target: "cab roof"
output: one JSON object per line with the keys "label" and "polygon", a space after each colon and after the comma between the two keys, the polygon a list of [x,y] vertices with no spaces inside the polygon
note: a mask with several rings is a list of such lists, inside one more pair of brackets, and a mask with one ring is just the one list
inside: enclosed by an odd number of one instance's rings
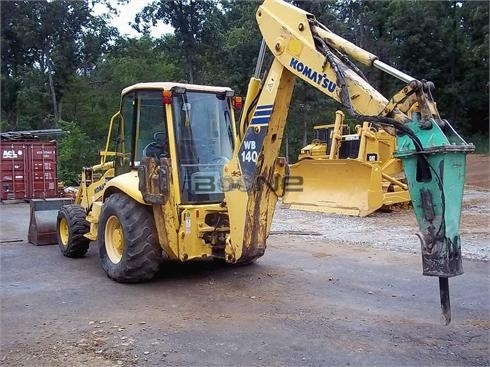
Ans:
{"label": "cab roof", "polygon": [[147,90],[151,89],[158,90],[169,90],[174,87],[182,87],[190,91],[196,91],[216,93],[220,93],[230,91],[232,91],[232,89],[228,87],[222,87],[201,85],[181,83],[169,82],[146,82],[142,83],[138,83],[127,87],[122,90],[121,95],[124,95],[132,91],[137,90]]}

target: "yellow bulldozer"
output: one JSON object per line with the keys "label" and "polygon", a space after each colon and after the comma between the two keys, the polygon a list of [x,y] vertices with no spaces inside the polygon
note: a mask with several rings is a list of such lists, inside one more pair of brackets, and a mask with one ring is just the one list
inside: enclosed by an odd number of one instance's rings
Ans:
{"label": "yellow bulldozer", "polygon": [[[206,259],[220,259],[232,264],[253,262],[264,254],[277,201],[291,188],[286,160],[279,154],[294,86],[297,77],[339,102],[360,120],[369,124],[384,124],[397,131],[397,155],[401,157],[421,233],[424,274],[439,277],[444,316],[449,317],[448,277],[462,274],[458,223],[446,219],[460,212],[464,182],[465,153],[473,148],[458,137],[449,139],[442,131],[440,118],[425,81],[420,81],[386,65],[375,56],[336,35],[316,20],[313,15],[280,0],[267,0],[259,6],[256,16],[263,39],[255,74],[250,81],[239,123],[235,124],[235,107],[238,100],[230,88],[168,82],[138,83],[122,90],[119,110],[111,120],[107,141],[100,164],[83,170],[81,186],[73,203],[61,206],[55,219],[59,246],[64,256],[82,257],[91,243],[97,243],[102,266],[109,277],[119,282],[137,282],[152,278],[165,260],[188,261]],[[347,60],[349,56],[369,66],[384,70],[407,84],[391,99],[384,98]],[[272,53],[273,61],[264,80],[260,78],[266,44]],[[415,111],[410,119],[407,111]],[[386,154],[379,147],[378,154]]]}
{"label": "yellow bulldozer", "polygon": [[393,156],[396,146],[396,140],[392,131],[383,126],[365,122],[361,125],[356,125],[354,134],[344,122],[344,113],[337,110],[334,124],[314,126],[315,139],[301,150],[296,163],[290,165],[290,175],[303,183],[301,189],[287,191],[282,200],[288,208],[358,216],[366,216],[381,208],[389,209],[392,205],[411,202],[401,161]]}

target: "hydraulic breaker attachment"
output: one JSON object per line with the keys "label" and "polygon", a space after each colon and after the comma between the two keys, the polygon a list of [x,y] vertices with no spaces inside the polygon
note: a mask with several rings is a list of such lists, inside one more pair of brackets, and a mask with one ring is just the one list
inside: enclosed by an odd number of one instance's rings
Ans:
{"label": "hydraulic breaker attachment", "polygon": [[416,217],[420,231],[418,235],[421,242],[421,248],[423,271],[424,275],[439,277],[441,307],[445,324],[450,324],[451,318],[448,278],[463,274],[459,227],[465,176],[466,154],[474,150],[474,145],[466,143],[452,128],[447,122],[443,121],[443,129],[449,133],[445,135],[434,119],[425,121],[414,120],[405,125],[407,129],[397,137],[397,150],[395,155],[402,160]]}
{"label": "hydraulic breaker attachment", "polygon": [[32,199],[30,203],[30,220],[28,234],[28,242],[38,246],[41,245],[49,245],[57,243],[57,232],[56,228],[58,211],[62,206],[71,204],[74,200],[66,198],[54,198],[52,199]]}

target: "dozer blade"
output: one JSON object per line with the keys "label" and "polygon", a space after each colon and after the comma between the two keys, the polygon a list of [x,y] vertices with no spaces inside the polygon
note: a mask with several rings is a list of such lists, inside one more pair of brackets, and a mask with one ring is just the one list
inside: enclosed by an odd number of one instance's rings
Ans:
{"label": "dozer blade", "polygon": [[30,219],[28,235],[28,242],[29,242],[35,245],[48,245],[57,243],[57,228],[56,230],[57,222],[57,214],[59,209],[64,205],[68,205],[72,203],[74,199],[60,198],[56,198],[52,199],[32,199],[30,203]]}
{"label": "dozer blade", "polygon": [[383,206],[382,171],[378,164],[368,164],[352,159],[306,159],[290,165],[290,176],[294,178],[290,181],[296,183],[302,181],[302,185],[295,185],[287,188],[282,202],[292,209],[296,209],[332,213],[355,216],[365,216],[375,211]]}

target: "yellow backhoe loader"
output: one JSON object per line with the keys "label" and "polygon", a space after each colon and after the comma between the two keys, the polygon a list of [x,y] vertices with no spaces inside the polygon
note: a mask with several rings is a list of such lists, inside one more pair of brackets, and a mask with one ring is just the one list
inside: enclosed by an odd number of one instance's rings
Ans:
{"label": "yellow backhoe loader", "polygon": [[[110,278],[120,282],[136,282],[152,278],[164,260],[224,259],[227,263],[251,263],[264,254],[276,203],[286,190],[298,188],[298,184],[288,180],[286,160],[278,157],[295,80],[299,78],[341,103],[361,121],[390,125],[398,131],[397,155],[402,158],[421,232],[424,274],[439,276],[444,314],[449,321],[449,299],[447,278],[462,273],[459,237],[459,218],[464,180],[465,153],[473,148],[456,136],[449,142],[439,125],[449,126],[439,116],[428,91],[429,85],[391,68],[372,55],[331,32],[311,15],[283,1],[267,0],[257,10],[257,21],[264,38],[255,75],[251,79],[237,132],[233,107],[233,91],[229,88],[165,82],[135,84],[122,91],[120,109],[111,121],[107,143],[100,165],[84,171],[84,181],[74,203],[60,209],[57,221],[59,245],[64,255],[74,257],[83,256],[90,241],[97,243],[102,267]],[[348,61],[348,55],[365,64],[385,70],[408,83],[389,101],[373,88]],[[266,45],[271,50],[274,60],[264,80],[258,79]],[[406,114],[416,106],[416,113],[411,120]]]}
{"label": "yellow backhoe loader", "polygon": [[385,127],[367,122],[357,125],[355,133],[351,133],[349,127],[344,124],[344,115],[343,111],[337,111],[334,124],[314,126],[315,138],[312,143],[302,148],[298,157],[298,161],[290,166],[290,176],[301,178],[303,185],[303,190],[291,190],[286,192],[282,200],[289,208],[296,209],[359,216],[366,216],[381,208],[388,208],[394,204],[407,203],[411,201],[401,161],[393,156],[395,150],[396,140],[394,135]]}

